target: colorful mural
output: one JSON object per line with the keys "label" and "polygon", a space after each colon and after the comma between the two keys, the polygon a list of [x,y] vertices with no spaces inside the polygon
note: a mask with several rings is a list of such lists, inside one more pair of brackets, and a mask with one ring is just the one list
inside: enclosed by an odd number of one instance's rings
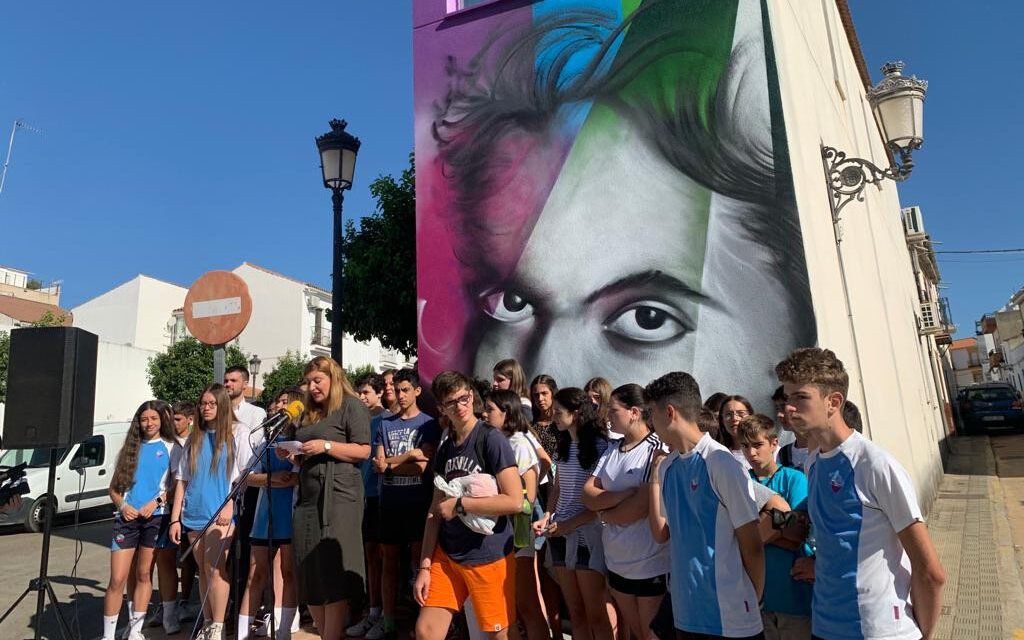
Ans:
{"label": "colorful mural", "polygon": [[545,372],[566,386],[600,374],[616,384],[647,381],[671,369],[693,372],[707,393],[719,390],[765,397],[775,363],[793,347],[815,343],[815,323],[792,184],[766,8],[757,0],[502,0],[447,15],[447,0],[416,0],[414,23],[420,366],[427,378],[448,367],[488,377],[495,361],[517,357],[529,376]]}

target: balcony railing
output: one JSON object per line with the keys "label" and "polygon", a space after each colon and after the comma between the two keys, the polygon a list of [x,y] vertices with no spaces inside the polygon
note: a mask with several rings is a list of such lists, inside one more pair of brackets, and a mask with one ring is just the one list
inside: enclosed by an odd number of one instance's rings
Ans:
{"label": "balcony railing", "polygon": [[313,345],[327,347],[331,347],[332,335],[331,329],[327,328],[322,328],[318,329],[314,329],[312,336],[311,343]]}

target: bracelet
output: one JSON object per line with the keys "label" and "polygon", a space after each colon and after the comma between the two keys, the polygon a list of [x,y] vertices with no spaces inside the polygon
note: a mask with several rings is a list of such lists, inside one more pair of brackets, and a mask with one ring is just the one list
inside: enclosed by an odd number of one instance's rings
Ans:
{"label": "bracelet", "polygon": [[431,567],[421,567],[417,570],[420,571],[430,571],[431,569]]}
{"label": "bracelet", "polygon": [[170,521],[169,525],[180,524],[180,520]]}

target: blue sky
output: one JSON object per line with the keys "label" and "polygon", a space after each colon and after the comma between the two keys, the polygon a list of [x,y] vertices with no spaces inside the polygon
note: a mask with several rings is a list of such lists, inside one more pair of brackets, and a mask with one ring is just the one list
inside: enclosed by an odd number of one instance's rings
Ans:
{"label": "blue sky", "polygon": [[[44,280],[64,280],[64,307],[78,304],[142,272],[186,286],[205,271],[250,261],[322,285],[330,284],[330,195],[321,187],[313,138],[328,129],[327,119],[343,116],[362,141],[355,186],[346,199],[346,216],[359,216],[374,208],[366,185],[379,174],[400,172],[412,147],[411,0],[267,2],[20,3],[7,5],[0,27],[0,132],[4,145],[16,116],[43,132],[19,131],[7,183],[0,200],[0,264],[26,269]],[[851,0],[866,59],[876,80],[884,60],[905,59],[909,71],[930,81],[925,120],[926,141],[911,179],[899,187],[903,205],[921,205],[928,230],[941,249],[1024,247],[1024,222],[1013,186],[1020,181],[1016,150],[1024,140],[1024,125],[1017,112],[1024,82],[1014,65],[1024,60],[1023,5],[1005,0],[984,2],[984,11],[953,2]],[[974,320],[999,306],[1023,283],[1024,256],[941,256],[940,265],[961,335],[972,335]],[[991,99],[972,97],[987,90]]]}

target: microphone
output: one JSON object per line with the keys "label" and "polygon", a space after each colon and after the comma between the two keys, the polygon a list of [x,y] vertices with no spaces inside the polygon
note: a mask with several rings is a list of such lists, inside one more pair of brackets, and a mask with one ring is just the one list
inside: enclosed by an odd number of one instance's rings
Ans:
{"label": "microphone", "polygon": [[268,418],[261,424],[251,429],[250,434],[251,435],[261,430],[265,430],[269,433],[270,430],[275,428],[283,422],[292,420],[299,416],[304,410],[304,404],[298,400],[294,400],[284,408],[273,416]]}

